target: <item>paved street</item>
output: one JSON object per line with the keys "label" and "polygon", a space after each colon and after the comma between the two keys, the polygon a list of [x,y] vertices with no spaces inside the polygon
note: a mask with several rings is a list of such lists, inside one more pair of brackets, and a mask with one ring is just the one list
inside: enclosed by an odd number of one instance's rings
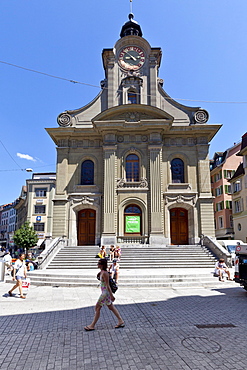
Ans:
{"label": "paved street", "polygon": [[[17,290],[15,297],[9,297],[6,293],[13,284],[0,283],[0,354],[0,370],[57,369],[114,369],[118,370],[157,369],[187,370],[216,369],[247,369],[246,337],[247,321],[247,293],[234,282],[225,282],[215,288],[165,288],[161,289],[129,288],[121,288],[116,294],[116,304],[127,325],[122,329],[114,329],[115,319],[107,308],[103,308],[101,317],[96,330],[92,332],[84,332],[83,327],[91,322],[93,314],[93,307],[100,293],[100,288],[79,288],[31,287],[26,300],[19,299]],[[206,329],[203,325],[209,325]]]}

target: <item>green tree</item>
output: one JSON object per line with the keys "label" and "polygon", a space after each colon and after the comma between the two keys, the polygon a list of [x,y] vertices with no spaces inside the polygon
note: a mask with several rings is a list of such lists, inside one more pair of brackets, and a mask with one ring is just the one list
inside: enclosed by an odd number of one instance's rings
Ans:
{"label": "green tree", "polygon": [[29,250],[27,249],[31,248],[36,245],[38,241],[38,237],[32,226],[30,226],[29,222],[25,222],[14,234],[14,243],[18,246],[24,249],[25,250]]}

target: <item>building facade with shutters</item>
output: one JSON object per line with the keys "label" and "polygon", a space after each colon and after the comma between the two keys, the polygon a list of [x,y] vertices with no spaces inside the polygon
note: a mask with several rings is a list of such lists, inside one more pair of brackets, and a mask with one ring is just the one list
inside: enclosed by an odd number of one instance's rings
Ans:
{"label": "building facade with shutters", "polygon": [[241,240],[247,244],[247,131],[242,137],[242,139],[239,150],[237,154],[239,161],[241,161],[236,169],[236,171],[232,177],[229,181],[231,186],[232,194],[232,210],[233,216],[234,238]]}
{"label": "building facade with shutters", "polygon": [[216,152],[213,158],[210,162],[211,178],[212,195],[214,196],[214,209],[215,229],[216,239],[235,239],[234,232],[232,210],[233,206],[232,201],[232,189],[231,185],[229,181],[234,174],[239,164],[240,159],[237,155],[241,147],[241,143],[237,143],[230,148],[223,152]]}
{"label": "building facade with shutters", "polygon": [[95,99],[82,108],[61,113],[58,117],[58,127],[46,129],[57,147],[57,176],[53,210],[53,222],[52,237],[66,235],[70,245],[84,245],[134,243],[157,245],[176,244],[192,244],[197,243],[201,234],[214,236],[213,198],[211,192],[208,151],[209,143],[221,126],[207,123],[209,114],[203,109],[184,106],[171,98],[163,89],[163,80],[158,77],[162,53],[160,48],[153,48],[142,35],[141,28],[130,13],[129,19],[122,27],[119,39],[113,48],[104,49],[102,53],[105,78],[101,83],[101,91]]}

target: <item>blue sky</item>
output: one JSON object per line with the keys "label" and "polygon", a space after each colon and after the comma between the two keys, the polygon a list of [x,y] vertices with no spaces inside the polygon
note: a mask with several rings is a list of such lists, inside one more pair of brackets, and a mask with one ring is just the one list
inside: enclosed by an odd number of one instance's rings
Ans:
{"label": "blue sky", "polygon": [[[46,172],[55,171],[56,155],[55,146],[46,132],[44,127],[57,127],[56,117],[65,110],[75,109],[84,106],[98,94],[99,88],[69,82],[20,69],[3,63],[4,62],[97,86],[104,77],[101,54],[103,48],[112,48],[118,39],[122,25],[126,22],[130,7],[130,0],[51,0],[0,0],[0,107],[1,111],[0,160],[0,204],[10,203],[19,196],[23,184],[32,175],[20,169],[31,168],[36,172]],[[246,119],[247,115],[246,72],[247,48],[246,38],[247,30],[247,0],[209,0],[133,0],[133,11],[135,18],[142,27],[143,35],[153,47],[161,47],[163,54],[159,76],[164,79],[164,88],[171,97],[188,106],[199,106],[207,110],[210,116],[209,123],[220,123],[224,125],[213,140],[210,147],[210,158],[217,151],[222,151],[241,140],[241,136],[247,131]],[[227,103],[212,103],[215,101]]]}

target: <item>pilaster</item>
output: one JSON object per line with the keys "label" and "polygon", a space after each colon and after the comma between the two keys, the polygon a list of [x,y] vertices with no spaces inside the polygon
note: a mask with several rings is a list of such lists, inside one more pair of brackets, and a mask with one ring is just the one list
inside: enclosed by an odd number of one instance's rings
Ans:
{"label": "pilaster", "polygon": [[104,185],[103,208],[103,223],[102,244],[116,244],[116,224],[115,220],[116,210],[116,155],[117,145],[108,145],[103,147],[104,155]]}
{"label": "pilaster", "polygon": [[162,144],[158,145],[151,145],[148,147],[149,151],[149,155],[150,181],[150,244],[161,244],[165,243],[164,236],[164,227],[163,212],[162,189],[162,165],[161,167],[162,159]]}

